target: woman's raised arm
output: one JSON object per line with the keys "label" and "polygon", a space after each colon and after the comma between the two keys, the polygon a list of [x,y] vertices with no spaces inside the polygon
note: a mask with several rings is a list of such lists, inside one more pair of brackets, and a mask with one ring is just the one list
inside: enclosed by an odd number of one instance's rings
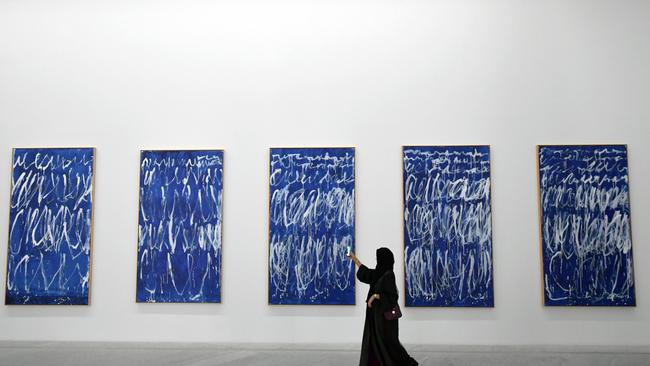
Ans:
{"label": "woman's raised arm", "polygon": [[353,261],[354,261],[356,266],[359,267],[360,267],[363,265],[360,261],[355,254],[356,253],[350,252],[351,253],[347,254],[348,258]]}

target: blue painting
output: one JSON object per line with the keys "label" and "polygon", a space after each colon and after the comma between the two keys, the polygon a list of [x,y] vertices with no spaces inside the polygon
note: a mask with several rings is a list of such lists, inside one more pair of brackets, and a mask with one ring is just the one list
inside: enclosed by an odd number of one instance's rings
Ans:
{"label": "blue painting", "polygon": [[94,148],[21,148],[13,150],[7,271],[5,304],[74,305],[89,305],[94,167]]}
{"label": "blue painting", "polygon": [[355,148],[272,148],[270,152],[269,263],[269,304],[338,305],[355,304],[355,266],[346,256],[347,250],[355,251]]}
{"label": "blue painting", "polygon": [[494,307],[493,282],[491,213],[490,146],[404,146],[403,151],[403,187],[404,225],[403,229],[405,254],[406,305],[417,307]]}
{"label": "blue painting", "polygon": [[223,150],[200,150],[154,151],[141,151],[140,176],[139,232],[137,267],[137,302],[188,303],[221,303],[222,206],[223,186]]}
{"label": "blue painting", "polygon": [[635,306],[635,292],[630,216],[627,148],[623,145],[579,145],[575,146],[539,146],[538,151],[541,218],[541,238],[544,279],[544,301],[546,306]]}

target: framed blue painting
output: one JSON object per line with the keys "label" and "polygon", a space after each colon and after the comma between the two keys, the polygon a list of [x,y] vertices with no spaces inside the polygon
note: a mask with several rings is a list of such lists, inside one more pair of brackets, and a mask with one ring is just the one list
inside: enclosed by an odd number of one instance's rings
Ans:
{"label": "framed blue painting", "polygon": [[627,146],[623,145],[541,145],[537,150],[539,173],[540,225],[544,304],[548,306],[636,306],[630,211]]}
{"label": "framed blue painting", "polygon": [[490,154],[489,146],[403,146],[403,227],[405,263],[405,302],[407,306],[418,307],[494,307],[493,283],[491,201]]}
{"label": "framed blue painting", "polygon": [[138,244],[136,301],[154,303],[221,303],[222,208],[223,190],[223,164],[224,152],[220,150],[141,150],[140,167],[139,236]]}
{"label": "framed blue painting", "polygon": [[355,305],[355,266],[346,256],[348,250],[354,251],[355,245],[355,148],[270,148],[269,231],[269,305]]}
{"label": "framed blue painting", "polygon": [[8,251],[5,304],[12,305],[88,305],[90,301],[91,261],[95,163],[95,148],[15,148],[12,155]]}

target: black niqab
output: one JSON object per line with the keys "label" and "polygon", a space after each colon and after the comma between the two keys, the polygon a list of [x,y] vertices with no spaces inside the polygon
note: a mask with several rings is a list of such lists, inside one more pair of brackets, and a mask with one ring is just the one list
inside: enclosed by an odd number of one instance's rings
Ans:
{"label": "black niqab", "polygon": [[374,285],[379,278],[389,271],[392,271],[394,267],[394,256],[392,252],[387,248],[383,247],[376,250],[376,258],[377,262],[374,273],[373,284]]}

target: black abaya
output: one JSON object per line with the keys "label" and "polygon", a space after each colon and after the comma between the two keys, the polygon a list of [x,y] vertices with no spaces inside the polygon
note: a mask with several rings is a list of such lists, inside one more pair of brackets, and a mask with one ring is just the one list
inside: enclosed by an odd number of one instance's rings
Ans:
{"label": "black abaya", "polygon": [[374,294],[379,294],[380,298],[373,301],[371,309],[366,306],[366,313],[360,361],[359,366],[369,366],[370,352],[373,352],[376,359],[381,366],[413,366],[418,365],[417,361],[410,357],[399,341],[398,320],[386,320],[383,313],[397,306],[398,294],[394,272],[390,269],[378,273],[378,269],[370,269],[362,265],[357,272],[357,278],[362,282],[371,285],[365,302]]}

